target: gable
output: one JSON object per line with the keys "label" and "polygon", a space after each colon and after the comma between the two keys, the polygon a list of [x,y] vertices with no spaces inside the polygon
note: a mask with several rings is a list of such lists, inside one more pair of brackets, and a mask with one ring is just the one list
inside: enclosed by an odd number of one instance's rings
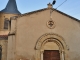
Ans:
{"label": "gable", "polygon": [[[29,15],[26,15],[19,18],[17,19],[17,28],[20,31],[20,33],[24,34],[21,31],[24,31],[27,32],[29,34],[30,32],[36,32],[37,30],[44,33],[45,32],[45,33],[48,32],[52,30],[49,30],[48,25],[47,25],[47,22],[49,22],[50,19],[50,9],[47,9],[43,11],[40,11],[40,12],[36,12]],[[72,30],[75,31],[74,33],[76,33],[76,30],[78,30],[77,32],[79,31],[80,28],[79,28],[79,22],[72,18],[69,17],[63,14],[61,14],[61,12],[59,13],[55,10],[55,11],[53,11],[53,13],[52,13],[52,19],[55,24],[55,26],[53,30],[56,30],[57,31],[59,30],[62,32],[64,30],[64,31],[67,31],[69,33],[69,31],[72,32]],[[45,31],[45,29],[47,30]],[[23,30],[23,29],[25,29]],[[49,30],[49,31],[48,31]]]}
{"label": "gable", "polygon": [[[42,9],[30,12],[23,14],[22,14],[16,17],[18,18],[29,15],[37,13],[48,10],[50,10],[52,9],[47,8],[43,8],[45,9]],[[54,11],[63,15],[67,17],[76,21],[80,22],[80,20],[69,15],[56,9],[52,8],[53,13],[52,11],[53,14]]]}
{"label": "gable", "polygon": [[[45,33],[45,30],[44,29],[48,30],[47,23],[50,19],[50,9],[42,9],[44,10],[40,10],[38,11],[32,12],[25,14],[24,13],[21,17],[20,15],[20,18],[17,19],[17,28],[20,29],[22,32],[23,30],[24,28],[26,33],[27,30],[31,31],[29,30],[34,30],[32,31],[36,30],[35,31],[39,29],[39,30],[43,29]],[[68,31],[69,28],[69,31],[79,28],[79,21],[77,21],[77,19],[71,17],[66,15],[66,14],[63,13],[56,10],[54,10],[52,14],[52,19],[56,26],[55,30],[56,29],[60,29],[59,30],[61,29],[61,31],[64,30],[66,31],[66,27]],[[22,30],[21,30],[21,29],[22,29]]]}

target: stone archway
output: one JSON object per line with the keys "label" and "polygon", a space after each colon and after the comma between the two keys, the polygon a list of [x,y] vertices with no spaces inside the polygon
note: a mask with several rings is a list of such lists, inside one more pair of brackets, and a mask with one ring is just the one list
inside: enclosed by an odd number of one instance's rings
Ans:
{"label": "stone archway", "polygon": [[[37,60],[43,60],[43,54],[44,50],[47,50],[42,48],[46,45],[44,44],[46,44],[50,42],[53,42],[53,45],[55,42],[56,46],[56,47],[60,48],[58,49],[60,54],[60,60],[65,60],[66,54],[67,49],[68,50],[67,46],[63,38],[57,34],[52,33],[48,33],[43,35],[38,39],[38,40],[35,47],[36,51],[36,57],[35,55],[36,59]],[[55,50],[55,49],[56,48],[52,49]],[[49,50],[50,50],[50,49],[49,48]]]}

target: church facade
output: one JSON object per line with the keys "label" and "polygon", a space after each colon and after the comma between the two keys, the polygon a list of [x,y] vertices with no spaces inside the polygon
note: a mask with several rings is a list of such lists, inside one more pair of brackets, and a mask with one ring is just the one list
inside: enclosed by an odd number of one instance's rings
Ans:
{"label": "church facade", "polygon": [[[47,8],[45,8],[38,10],[30,12],[23,14],[20,13],[17,8],[16,1],[14,0],[9,0],[8,4],[7,4],[6,8],[1,11],[0,12],[0,60],[80,60],[80,47],[79,49],[80,43],[80,22],[79,20],[64,13],[53,8],[52,6],[53,5],[49,3]],[[9,6],[13,6],[13,8],[11,7]]]}

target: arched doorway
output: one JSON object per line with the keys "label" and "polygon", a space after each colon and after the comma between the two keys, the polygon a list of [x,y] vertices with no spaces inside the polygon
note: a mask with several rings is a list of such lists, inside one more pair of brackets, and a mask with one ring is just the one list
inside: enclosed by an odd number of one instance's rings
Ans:
{"label": "arched doorway", "polygon": [[[48,33],[50,34],[45,34],[40,37],[37,42],[35,47],[36,51],[36,60],[61,60],[65,60],[65,54],[66,56],[65,51],[67,50],[67,46],[64,40],[61,36],[58,35],[53,33]],[[53,59],[53,57],[54,57],[54,58]],[[46,59],[46,58],[47,58],[48,59]]]}
{"label": "arched doorway", "polygon": [[44,50],[43,56],[42,60],[60,60],[60,55],[59,50]]}

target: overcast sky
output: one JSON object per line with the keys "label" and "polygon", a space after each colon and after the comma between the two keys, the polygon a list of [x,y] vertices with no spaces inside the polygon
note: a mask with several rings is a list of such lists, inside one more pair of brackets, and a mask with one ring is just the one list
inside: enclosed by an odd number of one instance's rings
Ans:
{"label": "overcast sky", "polygon": [[[58,7],[60,4],[63,3],[65,0],[56,0],[56,4],[53,6],[53,8],[57,8],[57,10],[61,11],[80,20],[80,0],[67,0],[64,4],[59,7]],[[27,13],[27,12],[34,11],[34,10],[39,10],[39,9],[42,9],[47,7],[47,5],[49,2],[52,3],[53,0],[16,0],[18,9],[21,13]],[[4,9],[7,3],[8,3],[8,0],[0,0],[0,10]],[[58,7],[58,8],[57,7]]]}

